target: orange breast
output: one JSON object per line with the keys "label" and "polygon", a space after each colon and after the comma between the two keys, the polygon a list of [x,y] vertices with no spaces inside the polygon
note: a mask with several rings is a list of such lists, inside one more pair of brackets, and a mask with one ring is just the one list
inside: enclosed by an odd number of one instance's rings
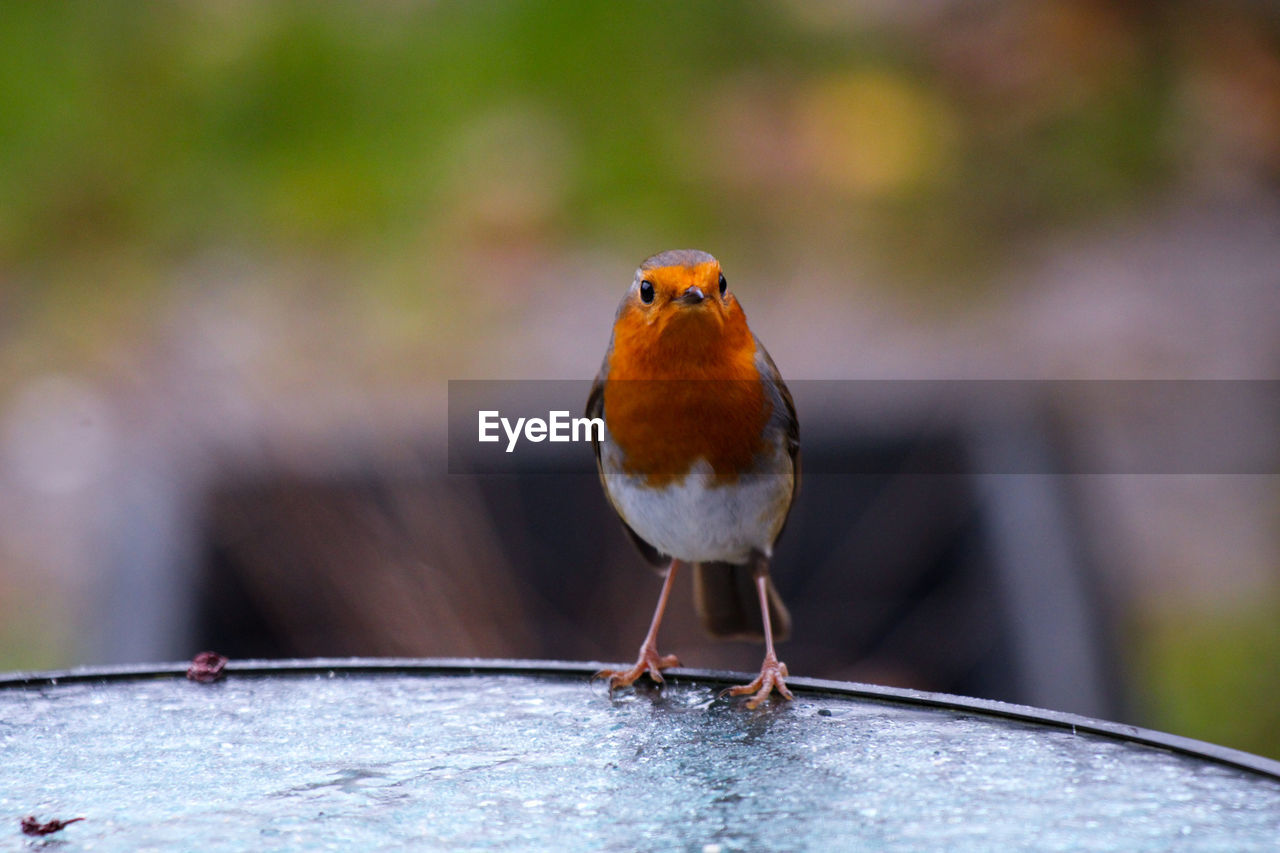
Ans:
{"label": "orange breast", "polygon": [[654,324],[636,316],[624,314],[615,326],[614,345],[604,390],[605,417],[611,436],[625,456],[624,469],[629,473],[646,475],[647,482],[657,487],[682,478],[700,458],[708,462],[718,483],[728,483],[750,469],[757,454],[763,449],[763,431],[772,411],[755,365],[755,343],[740,309],[734,304],[733,311],[718,314],[682,309]]}

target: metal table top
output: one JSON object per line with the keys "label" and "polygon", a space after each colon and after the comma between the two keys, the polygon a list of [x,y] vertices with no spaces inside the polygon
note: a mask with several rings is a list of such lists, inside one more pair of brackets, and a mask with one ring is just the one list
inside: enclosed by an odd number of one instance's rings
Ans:
{"label": "metal table top", "polygon": [[183,679],[187,664],[0,677],[0,850],[23,845],[20,818],[86,818],[54,835],[68,849],[375,849],[384,847],[621,850],[947,849],[952,850],[1272,850],[1280,841],[1280,763],[1183,738],[1021,706],[861,685],[790,678],[797,700],[750,711],[717,693],[737,675],[675,670],[664,689],[608,691],[587,679],[598,665],[523,661],[362,660],[233,663],[218,683],[198,684]]}

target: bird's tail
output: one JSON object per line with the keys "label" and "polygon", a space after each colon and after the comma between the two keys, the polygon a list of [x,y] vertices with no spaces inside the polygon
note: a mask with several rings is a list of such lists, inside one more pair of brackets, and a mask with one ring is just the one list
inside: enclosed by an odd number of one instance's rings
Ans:
{"label": "bird's tail", "polygon": [[[706,631],[714,637],[728,639],[763,640],[763,623],[752,565],[736,565],[719,562],[694,564],[694,603]],[[770,579],[766,577],[766,588],[773,639],[777,641],[786,639],[790,634],[791,618],[788,610]]]}

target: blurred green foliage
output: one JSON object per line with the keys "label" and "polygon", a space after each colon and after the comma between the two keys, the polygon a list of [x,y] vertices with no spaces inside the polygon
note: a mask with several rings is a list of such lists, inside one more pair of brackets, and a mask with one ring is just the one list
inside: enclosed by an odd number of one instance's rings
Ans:
{"label": "blurred green foliage", "polygon": [[[1026,226],[1099,213],[1148,189],[1166,172],[1171,155],[1169,57],[1148,45],[1150,24],[1101,8],[1080,18],[1032,16],[1034,50],[1018,45],[1001,57],[956,56],[943,33],[910,33],[881,22],[816,21],[776,3],[280,3],[144,4],[109,2],[0,5],[0,199],[0,260],[7,268],[118,249],[163,258],[210,246],[331,251],[368,245],[401,245],[459,214],[470,196],[532,206],[522,224],[558,239],[650,246],[656,233],[695,233],[712,242],[823,226],[828,238],[873,237],[888,256],[940,262],[992,251]],[[1085,49],[1055,30],[1092,25],[1123,47],[1118,58]],[[822,98],[845,81],[894,90]],[[1064,64],[1045,81],[1038,51]],[[998,75],[974,62],[1003,64]]]}
{"label": "blurred green foliage", "polygon": [[1271,594],[1235,608],[1216,611],[1184,607],[1158,610],[1142,620],[1135,671],[1141,674],[1141,710],[1151,716],[1150,726],[1270,756],[1280,756],[1280,686],[1276,662],[1280,660],[1280,594]]}

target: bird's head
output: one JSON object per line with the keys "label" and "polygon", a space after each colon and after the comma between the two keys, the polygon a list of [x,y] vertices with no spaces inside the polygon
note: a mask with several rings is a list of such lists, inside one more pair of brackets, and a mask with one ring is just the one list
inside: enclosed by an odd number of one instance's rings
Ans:
{"label": "bird's head", "polygon": [[755,343],[740,305],[730,291],[719,262],[709,253],[695,250],[673,250],[654,255],[642,263],[620,305],[614,327],[614,362],[619,374],[697,377],[735,375],[754,361]]}
{"label": "bird's head", "polygon": [[706,335],[720,329],[736,314],[741,315],[741,310],[728,288],[727,281],[716,258],[705,252],[694,250],[672,250],[652,256],[641,264],[619,308],[618,321],[645,327],[659,335]]}

